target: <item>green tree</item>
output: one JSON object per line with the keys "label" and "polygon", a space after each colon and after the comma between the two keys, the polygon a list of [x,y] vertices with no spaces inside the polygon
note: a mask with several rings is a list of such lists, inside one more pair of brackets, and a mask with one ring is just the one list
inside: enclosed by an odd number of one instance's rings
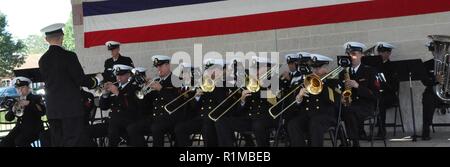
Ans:
{"label": "green tree", "polygon": [[26,50],[28,54],[41,54],[45,53],[49,46],[49,44],[45,41],[45,37],[42,35],[30,35],[23,41],[27,49]]}
{"label": "green tree", "polygon": [[68,50],[73,51],[75,50],[75,43],[73,27],[73,22],[72,15],[70,15],[70,17],[66,23],[64,29],[64,40],[63,44],[64,48]]}
{"label": "green tree", "polygon": [[17,41],[13,40],[12,35],[8,32],[6,31],[7,23],[6,17],[4,14],[0,13],[0,76],[9,76],[11,75],[14,68],[19,66],[23,64],[24,62],[25,49],[25,45],[19,40]]}

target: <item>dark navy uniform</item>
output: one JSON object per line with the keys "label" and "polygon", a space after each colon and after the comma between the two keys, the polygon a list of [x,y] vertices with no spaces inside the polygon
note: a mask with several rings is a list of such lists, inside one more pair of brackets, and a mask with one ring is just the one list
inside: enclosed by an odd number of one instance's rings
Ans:
{"label": "dark navy uniform", "polygon": [[190,119],[184,122],[177,124],[175,131],[178,146],[189,146],[190,142],[189,135],[196,132],[201,132],[204,139],[205,139],[207,147],[217,147],[218,143],[217,134],[215,126],[215,122],[208,118],[208,114],[219,104],[227,97],[228,97],[229,89],[224,87],[216,87],[213,92],[203,92],[203,94],[198,100],[196,99],[194,103],[191,111],[186,111],[189,115]]}
{"label": "dark navy uniform", "polygon": [[49,120],[51,134],[52,138],[51,140],[53,146],[78,146],[82,145],[81,140],[84,126],[83,119],[84,114],[80,100],[81,98],[80,87],[85,86],[89,88],[94,88],[98,83],[96,79],[86,77],[75,53],[68,51],[57,45],[51,45],[48,51],[43,55],[39,61],[40,70],[45,84],[47,111],[47,117]]}
{"label": "dark navy uniform", "polygon": [[[352,94],[351,98],[352,100],[351,105],[347,107],[343,107],[343,118],[346,125],[347,131],[349,138],[353,140],[357,143],[359,143],[359,133],[361,129],[362,131],[360,124],[369,116],[374,112],[375,107],[378,94],[377,95],[378,89],[375,85],[375,74],[374,69],[370,67],[362,64],[361,63],[356,73],[352,73],[351,67],[349,71],[350,73],[350,79],[358,82],[359,86],[356,90],[356,88],[351,88]],[[343,71],[340,76],[341,81],[344,79],[344,75],[345,71]],[[341,83],[342,93],[345,88],[343,81]]]}
{"label": "dark navy uniform", "polygon": [[398,94],[399,86],[399,82],[395,68],[390,60],[388,60],[382,64],[380,71],[381,71],[385,78],[385,81],[380,82],[380,90],[381,94],[380,105],[380,129],[379,134],[380,136],[384,136],[386,132],[385,129],[386,113],[386,109],[393,107],[394,105],[399,103],[399,100],[397,94]]}
{"label": "dark navy uniform", "polygon": [[323,146],[323,142],[324,134],[330,126],[334,125],[336,121],[334,106],[334,93],[332,89],[325,84],[323,85],[323,89],[321,93],[317,95],[309,95],[309,97],[305,97],[301,103],[297,103],[295,107],[295,116],[289,120],[288,125],[288,132],[292,146],[296,147],[301,146],[306,146],[305,140],[309,139],[312,147],[319,147]]}
{"label": "dark navy uniform", "polygon": [[120,141],[120,136],[125,136],[126,129],[129,125],[137,120],[139,116],[139,111],[138,100],[135,94],[139,89],[137,86],[129,82],[125,84],[127,85],[122,85],[116,84],[119,89],[119,94],[117,95],[102,96],[100,99],[100,108],[103,110],[111,109],[110,118],[108,128],[109,146],[117,146]]}
{"label": "dark navy uniform", "polygon": [[273,118],[269,115],[268,110],[272,104],[268,102],[268,99],[261,97],[260,92],[265,89],[261,88],[261,90],[257,92],[246,98],[246,101],[244,105],[240,105],[236,111],[235,116],[231,117],[222,117],[216,124],[219,140],[219,146],[233,146],[234,137],[233,132],[235,131],[239,132],[248,131],[252,131],[256,138],[257,145],[260,147],[266,147],[270,146],[269,139],[271,128],[275,128],[276,122]]}
{"label": "dark navy uniform", "polygon": [[[24,108],[23,115],[17,118],[17,122],[15,126],[1,141],[0,146],[5,147],[30,147],[32,142],[38,139],[40,134],[44,129],[43,122],[40,118],[44,115],[45,107],[42,103],[42,97],[37,95],[30,94],[27,95],[25,100],[30,101],[30,103]],[[5,114],[5,119],[8,121],[13,121],[17,116],[10,110]]]}
{"label": "dark navy uniform", "polygon": [[434,91],[434,88],[438,83],[435,76],[434,71],[434,60],[432,59],[430,60],[424,63],[424,64],[426,72],[426,78],[422,79],[422,84],[426,87],[422,95],[423,115],[422,117],[423,121],[422,139],[425,140],[430,140],[430,126],[432,123],[433,117],[435,110],[441,101]]}

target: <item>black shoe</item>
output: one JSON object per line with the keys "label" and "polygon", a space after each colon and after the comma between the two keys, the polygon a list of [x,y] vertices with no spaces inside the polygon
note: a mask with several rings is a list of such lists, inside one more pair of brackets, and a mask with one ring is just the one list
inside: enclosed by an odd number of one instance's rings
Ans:
{"label": "black shoe", "polygon": [[353,144],[352,147],[360,147],[360,145],[359,140],[353,140]]}
{"label": "black shoe", "polygon": [[427,141],[431,140],[431,137],[427,136],[423,136],[422,139],[423,141]]}
{"label": "black shoe", "polygon": [[378,138],[385,138],[386,137],[386,133],[382,131],[379,131],[376,136]]}

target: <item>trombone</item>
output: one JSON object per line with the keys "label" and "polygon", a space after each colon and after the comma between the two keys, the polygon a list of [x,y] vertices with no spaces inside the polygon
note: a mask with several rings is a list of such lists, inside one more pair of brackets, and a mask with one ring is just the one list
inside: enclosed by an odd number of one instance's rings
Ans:
{"label": "trombone", "polygon": [[277,113],[275,109],[273,108],[280,107],[280,105],[284,103],[283,102],[289,98],[292,93],[298,92],[299,89],[304,88],[305,88],[308,93],[313,95],[317,95],[321,93],[323,88],[323,80],[327,78],[333,78],[337,76],[340,72],[344,70],[344,67],[340,66],[339,66],[324,76],[320,77],[314,74],[310,74],[304,77],[305,78],[303,84],[301,84],[293,89],[293,90],[289,92],[281,99],[275,104],[271,107],[269,109],[269,114],[275,119],[296,103],[296,101],[292,102],[287,106],[283,109]]}
{"label": "trombone", "polygon": [[[164,108],[169,114],[169,115],[175,112],[184,106],[191,101],[196,97],[195,95],[192,97],[186,100],[183,98],[191,92],[196,90],[199,88],[204,92],[213,92],[216,86],[215,85],[215,81],[210,77],[204,77],[203,80],[202,84],[198,87],[193,87],[192,89],[188,90],[177,97],[165,105]],[[183,101],[185,101],[180,104],[179,100]]]}
{"label": "trombone", "polygon": [[[215,122],[223,116],[237,104],[240,100],[241,99],[239,99],[235,101],[225,110],[221,113],[215,113],[218,112],[218,108],[220,107],[231,98],[235,96],[239,91],[245,90],[242,86],[234,91],[225,99],[220,103],[212,110],[210,112],[208,115],[209,118]],[[247,83],[245,88],[251,92],[251,93],[255,93],[259,91],[261,87],[260,86],[260,81],[269,77],[275,69],[279,67],[278,63],[277,65],[273,67],[267,71],[261,76],[260,76],[258,80],[253,78],[250,78],[246,73],[246,80],[248,80],[248,83]],[[217,114],[217,116],[213,116],[216,115]]]}

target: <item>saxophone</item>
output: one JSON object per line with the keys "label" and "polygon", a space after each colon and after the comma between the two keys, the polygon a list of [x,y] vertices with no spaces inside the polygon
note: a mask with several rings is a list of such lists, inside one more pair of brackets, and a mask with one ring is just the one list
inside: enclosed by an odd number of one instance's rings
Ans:
{"label": "saxophone", "polygon": [[[345,87],[345,89],[342,94],[343,102],[344,106],[346,106],[346,107],[350,106],[352,101],[351,97],[352,95],[351,88],[349,87]],[[344,75],[344,78],[345,82],[346,82],[350,80],[349,69],[347,66],[346,71]]]}

